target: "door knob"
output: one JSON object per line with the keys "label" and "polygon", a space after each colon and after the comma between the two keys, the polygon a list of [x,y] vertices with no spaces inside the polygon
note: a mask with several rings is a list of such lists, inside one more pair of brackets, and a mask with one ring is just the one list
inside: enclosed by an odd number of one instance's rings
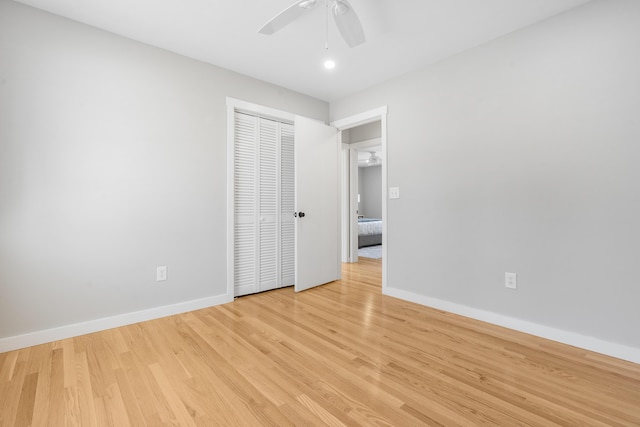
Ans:
{"label": "door knob", "polygon": [[303,212],[299,212],[299,217],[301,218],[305,217],[305,213]]}
{"label": "door knob", "polygon": [[294,217],[298,217],[301,218],[305,217],[305,213],[303,212],[294,212]]}

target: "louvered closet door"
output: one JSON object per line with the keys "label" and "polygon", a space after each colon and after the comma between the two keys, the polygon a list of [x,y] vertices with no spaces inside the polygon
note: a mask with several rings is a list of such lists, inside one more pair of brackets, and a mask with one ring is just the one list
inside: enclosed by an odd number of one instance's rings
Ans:
{"label": "louvered closet door", "polygon": [[243,295],[258,292],[258,288],[256,279],[258,274],[256,259],[257,253],[256,225],[257,207],[256,198],[258,193],[256,168],[257,164],[258,123],[255,117],[236,113],[235,118],[234,163],[234,288],[235,295]]}
{"label": "louvered closet door", "polygon": [[278,204],[278,146],[279,134],[278,123],[270,120],[258,119],[259,132],[258,155],[259,160],[258,177],[258,190],[259,198],[258,202],[259,210],[258,227],[259,291],[269,290],[278,287],[277,275],[278,271],[278,233],[277,220],[278,212],[277,208]]}
{"label": "louvered closet door", "polygon": [[295,273],[295,225],[293,215],[295,205],[294,180],[294,133],[291,125],[236,112],[235,125],[234,162],[235,172],[234,197],[235,201],[234,258],[234,284],[236,296],[259,292],[293,284]]}
{"label": "louvered closet door", "polygon": [[295,274],[295,218],[293,214],[295,210],[295,156],[294,149],[295,145],[294,136],[294,126],[289,124],[281,124],[281,167],[280,176],[281,180],[280,213],[281,230],[280,235],[281,239],[280,243],[281,269],[280,274],[281,282],[281,286],[290,286],[294,284]]}

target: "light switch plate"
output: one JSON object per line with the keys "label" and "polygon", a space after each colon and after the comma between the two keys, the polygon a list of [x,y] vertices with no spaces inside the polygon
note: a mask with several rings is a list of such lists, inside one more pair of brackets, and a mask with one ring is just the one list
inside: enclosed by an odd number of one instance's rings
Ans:
{"label": "light switch plate", "polygon": [[400,197],[399,187],[390,187],[389,190],[389,198],[392,199],[399,199]]}
{"label": "light switch plate", "polygon": [[167,266],[158,266],[157,269],[157,274],[156,281],[166,281],[167,279]]}

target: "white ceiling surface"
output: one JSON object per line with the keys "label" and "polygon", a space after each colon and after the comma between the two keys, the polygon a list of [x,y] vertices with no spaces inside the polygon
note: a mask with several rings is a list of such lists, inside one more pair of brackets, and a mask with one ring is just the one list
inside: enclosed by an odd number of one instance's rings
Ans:
{"label": "white ceiling surface", "polygon": [[[258,29],[271,18],[295,1],[287,0],[18,0],[23,3],[136,40],[285,87],[327,101],[333,101],[478,45],[585,3],[591,0],[348,0],[359,15],[367,40],[363,45],[349,49],[340,37],[331,19],[329,30],[329,50],[325,52],[325,18],[323,1],[305,16],[271,36],[259,34]],[[330,72],[321,66],[327,56],[335,59],[337,67]]]}

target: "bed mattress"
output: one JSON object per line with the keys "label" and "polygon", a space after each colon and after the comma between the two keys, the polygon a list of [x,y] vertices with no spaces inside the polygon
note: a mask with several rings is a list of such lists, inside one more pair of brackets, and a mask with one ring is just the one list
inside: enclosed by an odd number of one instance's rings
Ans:
{"label": "bed mattress", "polygon": [[382,234],[382,220],[378,219],[362,218],[358,220],[358,235],[361,236],[369,235]]}

